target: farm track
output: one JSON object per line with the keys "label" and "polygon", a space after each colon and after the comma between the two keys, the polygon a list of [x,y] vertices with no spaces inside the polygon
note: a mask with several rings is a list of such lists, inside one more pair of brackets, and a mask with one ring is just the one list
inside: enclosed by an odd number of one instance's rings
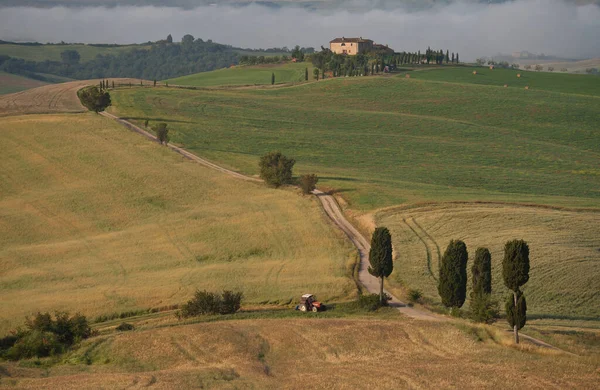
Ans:
{"label": "farm track", "polygon": [[[332,195],[316,189],[312,193],[319,199],[326,214],[337,227],[343,231],[357,249],[360,257],[358,277],[360,283],[368,293],[379,294],[379,280],[368,272],[370,245],[363,235],[345,218],[338,203]],[[389,305],[395,308],[408,317],[417,320],[445,322],[450,321],[450,319],[434,313],[410,307],[384,289],[391,298]],[[189,159],[207,167],[245,181],[262,183],[261,179],[250,177],[222,167],[207,160],[201,158],[179,147],[172,145],[166,145],[171,149]],[[115,120],[127,128],[156,142],[156,137],[143,129],[130,122],[109,113],[104,112],[100,114]],[[439,246],[432,236],[419,225],[413,218],[413,222],[416,228],[422,232],[422,237],[411,228],[424,243],[430,256],[432,251],[429,246],[435,247],[438,258],[441,262]],[[521,339],[526,340],[539,347],[555,350],[573,355],[573,354],[551,345],[545,342],[519,332]],[[426,240],[432,241],[429,245]]]}

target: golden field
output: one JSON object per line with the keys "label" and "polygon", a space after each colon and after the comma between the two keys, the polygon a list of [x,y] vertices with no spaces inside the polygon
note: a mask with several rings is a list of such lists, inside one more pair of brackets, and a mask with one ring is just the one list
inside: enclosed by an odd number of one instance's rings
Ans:
{"label": "golden field", "polygon": [[267,303],[286,304],[308,290],[324,299],[343,299],[357,294],[350,272],[356,257],[351,247],[323,216],[316,199],[300,196],[292,190],[272,190],[261,185],[241,182],[187,160],[169,150],[130,132],[113,121],[94,114],[6,116],[0,123],[2,159],[0,163],[0,290],[1,334],[21,323],[25,315],[48,310],[80,311],[87,316],[184,303],[196,289],[220,290],[224,288],[243,290],[246,303]]}

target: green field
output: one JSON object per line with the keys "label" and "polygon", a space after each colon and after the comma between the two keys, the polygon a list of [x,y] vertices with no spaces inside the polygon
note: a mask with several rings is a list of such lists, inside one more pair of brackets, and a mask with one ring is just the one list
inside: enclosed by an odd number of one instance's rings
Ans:
{"label": "green field", "polygon": [[48,84],[49,83],[32,79],[18,75],[16,75],[0,71],[0,95],[13,93],[41,86]]}
{"label": "green field", "polygon": [[[487,67],[459,67],[461,68],[437,69],[425,70],[411,73],[411,77],[421,80],[426,80],[467,84],[489,85],[523,89],[527,86],[532,90],[539,90],[577,94],[600,96],[600,77],[585,75],[529,71],[523,70],[502,69],[498,68],[492,70]],[[476,76],[472,73],[476,71]],[[517,77],[520,73],[521,77]]]}
{"label": "green field", "polygon": [[88,316],[183,303],[191,297],[195,289],[221,290],[225,288],[243,290],[246,304],[287,304],[308,291],[325,300],[343,300],[356,294],[356,286],[351,276],[355,255],[346,239],[324,218],[317,199],[299,196],[294,190],[276,190],[234,179],[187,160],[170,150],[129,131],[112,120],[92,114],[6,116],[1,120],[0,205],[0,336],[22,322],[24,317],[39,311],[67,310],[79,311]]}
{"label": "green field", "polygon": [[[164,88],[120,90],[112,93],[114,105],[111,109],[119,115],[134,120],[167,121],[172,129],[172,140],[198,154],[249,174],[256,174],[258,157],[269,151],[278,150],[297,160],[296,173],[313,172],[320,176],[320,186],[337,189],[353,209],[368,210],[408,202],[461,200],[489,200],[594,207],[600,206],[600,132],[598,126],[600,115],[600,87],[590,96],[554,92],[480,85],[443,83],[416,78],[378,77],[333,79],[289,88],[204,91],[177,90]],[[587,76],[591,84],[597,79]]]}
{"label": "green field", "polygon": [[137,49],[145,49],[149,46],[139,45],[128,45],[112,47],[102,47],[78,44],[62,45],[61,44],[31,45],[0,44],[0,55],[4,54],[16,58],[20,58],[32,61],[43,61],[47,60],[54,61],[61,61],[61,52],[68,50],[74,50],[78,51],[81,57],[80,62],[86,62],[92,60],[99,54],[106,55],[111,54],[116,55],[122,52]]}
{"label": "green field", "polygon": [[305,81],[305,69],[308,68],[310,80],[312,77],[313,66],[308,63],[289,63],[282,65],[274,64],[270,65],[246,66],[237,66],[232,68],[194,74],[173,79],[167,80],[170,84],[203,87],[209,87],[225,85],[264,85],[271,84],[271,74],[275,73],[276,83],[293,83]]}

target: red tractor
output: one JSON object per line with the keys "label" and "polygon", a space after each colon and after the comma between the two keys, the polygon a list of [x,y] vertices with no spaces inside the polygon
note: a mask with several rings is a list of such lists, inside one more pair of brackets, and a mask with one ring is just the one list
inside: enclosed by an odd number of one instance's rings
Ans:
{"label": "red tractor", "polygon": [[314,295],[310,294],[304,294],[301,298],[301,303],[296,306],[296,310],[299,310],[303,312],[309,312],[307,311],[317,312],[325,310],[325,306],[320,302],[316,301]]}

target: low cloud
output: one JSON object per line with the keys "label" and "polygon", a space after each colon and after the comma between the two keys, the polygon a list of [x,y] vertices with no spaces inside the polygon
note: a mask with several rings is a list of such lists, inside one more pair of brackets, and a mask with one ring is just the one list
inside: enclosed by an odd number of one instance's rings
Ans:
{"label": "low cloud", "polygon": [[28,40],[44,42],[137,43],[162,39],[169,33],[177,40],[187,33],[206,39],[241,47],[260,48],[300,45],[318,47],[327,45],[329,40],[337,36],[360,36],[369,38],[398,50],[417,51],[428,47],[460,52],[462,60],[471,60],[477,57],[524,50],[571,58],[600,57],[600,7],[596,5],[579,6],[559,0],[518,0],[513,2],[486,5],[462,2],[416,11],[401,9],[373,9],[363,12],[355,12],[341,9],[320,12],[288,7],[275,8],[253,5],[244,7],[208,6],[191,9],[164,7],[117,7],[113,8],[93,7],[75,8],[57,7],[46,9],[23,7],[3,8],[0,14],[0,40]]}

